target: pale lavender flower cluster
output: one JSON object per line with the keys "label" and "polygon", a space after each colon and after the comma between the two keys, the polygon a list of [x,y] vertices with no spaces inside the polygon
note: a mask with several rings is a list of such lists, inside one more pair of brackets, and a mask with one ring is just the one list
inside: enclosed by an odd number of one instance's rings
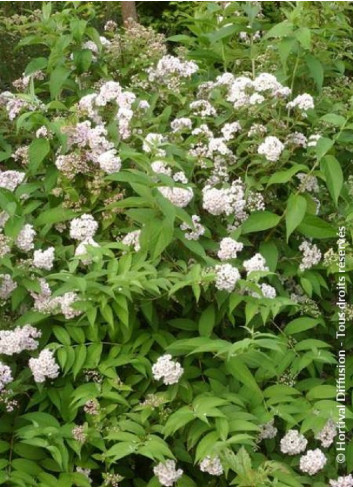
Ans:
{"label": "pale lavender flower cluster", "polygon": [[185,222],[180,225],[180,229],[185,232],[184,234],[186,239],[189,240],[198,240],[200,236],[202,236],[205,232],[205,227],[201,224],[201,220],[200,216],[196,215],[192,215],[191,217],[192,221],[192,225],[189,225],[189,224]]}
{"label": "pale lavender flower cluster", "polygon": [[303,241],[299,247],[299,249],[303,254],[301,262],[299,268],[302,271],[309,269],[318,264],[321,260],[322,254],[317,245],[311,243],[307,241]]}
{"label": "pale lavender flower cluster", "polygon": [[223,474],[223,467],[221,463],[221,461],[219,457],[213,457],[207,456],[201,461],[200,466],[200,470],[214,476],[219,476]]}
{"label": "pale lavender flower cluster", "polygon": [[2,391],[5,387],[8,384],[13,381],[12,373],[10,367],[4,364],[0,361],[0,391]]}
{"label": "pale lavender flower cluster", "polygon": [[0,188],[4,188],[8,190],[13,191],[22,183],[25,177],[25,173],[16,171],[14,170],[8,170],[6,171],[0,171]]}
{"label": "pale lavender flower cluster", "polygon": [[9,298],[12,292],[17,288],[17,284],[12,278],[9,274],[0,274],[0,299],[1,299],[5,300]]}
{"label": "pale lavender flower cluster", "polygon": [[298,430],[289,430],[284,437],[280,440],[280,448],[282,453],[290,455],[295,455],[303,452],[306,448],[308,442],[304,435],[300,434]]}
{"label": "pale lavender flower cluster", "polygon": [[308,450],[308,452],[300,458],[299,467],[301,471],[309,474],[310,475],[314,475],[320,471],[326,465],[327,459],[323,452],[319,448],[314,450]]}
{"label": "pale lavender flower cluster", "polygon": [[87,240],[92,239],[96,232],[98,228],[98,224],[95,220],[92,215],[88,214],[84,214],[77,218],[73,219],[70,223],[70,236],[71,238],[79,241],[83,241]]}
{"label": "pale lavender flower cluster", "polygon": [[174,460],[166,460],[164,463],[160,463],[156,466],[155,466],[153,470],[154,474],[158,477],[159,482],[162,486],[169,487],[173,486],[175,482],[179,480],[183,473],[183,469],[176,469],[176,464]]}
{"label": "pale lavender flower cluster", "polygon": [[242,251],[244,245],[241,243],[229,237],[226,237],[221,240],[219,249],[217,254],[219,259],[222,261],[225,261],[237,258],[237,254]]}
{"label": "pale lavender flower cluster", "polygon": [[331,479],[330,480],[330,486],[333,487],[353,487],[353,477],[350,473],[350,475],[344,476],[339,476],[337,480]]}
{"label": "pale lavender flower cluster", "polygon": [[38,346],[38,342],[36,339],[41,337],[41,331],[28,324],[22,327],[18,326],[13,330],[0,330],[0,354],[11,356],[22,352],[26,350],[30,351],[35,350]]}
{"label": "pale lavender flower cluster", "polygon": [[138,252],[141,248],[140,241],[141,230],[135,230],[137,231],[132,231],[125,235],[121,242],[125,245],[128,246],[133,247],[134,251]]}
{"label": "pale lavender flower cluster", "polygon": [[275,438],[278,432],[278,430],[274,425],[274,419],[272,419],[272,420],[266,423],[259,426],[260,430],[259,435],[258,433],[257,441],[259,442],[266,439],[271,439]]}
{"label": "pale lavender flower cluster", "polygon": [[50,271],[53,268],[55,256],[55,249],[54,247],[50,247],[45,250],[35,250],[34,252],[33,261],[33,265],[37,268]]}
{"label": "pale lavender flower cluster", "polygon": [[171,385],[177,383],[182,375],[184,371],[179,362],[172,361],[172,355],[166,354],[158,358],[157,362],[152,366],[152,371],[153,377],[157,380],[162,380],[165,385]]}
{"label": "pale lavender flower cluster", "polygon": [[19,249],[24,252],[28,252],[34,248],[34,237],[36,236],[36,232],[31,224],[25,224],[19,233],[16,239],[16,244]]}
{"label": "pale lavender flower cluster", "polygon": [[42,383],[47,379],[45,378],[54,379],[59,376],[59,367],[56,362],[54,357],[53,352],[48,349],[43,349],[39,354],[38,358],[31,358],[29,361],[29,366],[32,372],[35,382]]}
{"label": "pale lavender flower cluster", "polygon": [[228,264],[217,265],[215,268],[216,276],[216,280],[215,285],[218,290],[224,290],[230,293],[235,289],[236,284],[240,278],[240,274],[238,269],[227,263]]}
{"label": "pale lavender flower cluster", "polygon": [[257,253],[250,259],[243,262],[243,265],[248,275],[253,272],[265,272],[269,271],[269,268],[267,267],[265,258],[259,253]]}

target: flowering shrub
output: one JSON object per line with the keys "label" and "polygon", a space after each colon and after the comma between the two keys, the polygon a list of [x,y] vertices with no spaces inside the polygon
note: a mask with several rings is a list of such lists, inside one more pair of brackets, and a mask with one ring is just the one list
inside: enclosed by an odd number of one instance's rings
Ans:
{"label": "flowering shrub", "polygon": [[[349,161],[352,136],[349,109],[333,97],[294,92],[290,79],[256,69],[254,73],[207,69],[188,57],[184,47],[169,55],[162,35],[132,23],[122,33],[109,21],[103,38],[85,19],[86,5],[52,14],[45,4],[36,35],[24,38],[25,45],[40,43],[48,56],[32,59],[13,91],[0,94],[3,125],[0,183],[0,295],[4,310],[0,332],[1,481],[5,485],[69,486],[132,485],[298,486],[351,484],[352,461],[343,469],[335,463],[335,442],[339,417],[335,399],[336,329],[338,317],[332,284],[338,272],[337,238],[345,239],[348,298],[352,265],[352,181],[344,175],[339,160]],[[353,319],[353,309],[348,300],[344,313],[347,322]],[[352,412],[347,404],[347,430],[352,428]],[[350,329],[345,338],[349,349],[353,343]]]}

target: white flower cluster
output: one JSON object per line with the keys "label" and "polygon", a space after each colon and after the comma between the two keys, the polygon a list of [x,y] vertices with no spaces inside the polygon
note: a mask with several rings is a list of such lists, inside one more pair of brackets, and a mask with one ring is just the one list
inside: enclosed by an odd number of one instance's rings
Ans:
{"label": "white flower cluster", "polygon": [[295,455],[303,452],[306,448],[308,442],[304,435],[300,434],[298,430],[289,430],[284,437],[280,440],[280,448],[282,453],[290,455]]}
{"label": "white flower cluster", "polygon": [[11,356],[26,350],[35,350],[38,346],[38,341],[35,339],[41,337],[41,332],[32,326],[28,324],[22,327],[16,327],[13,331],[9,330],[0,330],[0,354],[8,355]]}
{"label": "white flower cluster", "polygon": [[269,271],[269,269],[266,265],[266,261],[264,257],[259,253],[257,253],[250,259],[243,262],[243,265],[248,275],[252,272],[256,271],[265,272]]}
{"label": "white flower cluster", "polygon": [[309,474],[310,475],[314,475],[318,472],[323,469],[327,461],[327,459],[323,452],[319,448],[314,450],[308,450],[308,452],[300,458],[299,466],[301,471]]}
{"label": "white flower cluster", "polygon": [[174,460],[167,460],[163,463],[160,463],[156,466],[155,466],[153,470],[154,474],[159,478],[159,482],[162,486],[169,487],[173,486],[183,474],[183,469],[176,469],[176,464]]}
{"label": "white flower cluster", "polygon": [[92,259],[89,254],[89,252],[87,248],[87,246],[99,247],[98,243],[91,238],[80,242],[75,251],[75,257],[76,257],[81,261],[83,265],[88,265],[92,263]]}
{"label": "white flower cluster", "polygon": [[[267,284],[260,284],[259,286],[261,290],[263,298],[264,297],[265,298],[274,299],[276,296],[277,295],[276,290],[275,288]],[[261,296],[256,292],[252,292],[249,294],[253,297],[257,298],[261,298]]]}
{"label": "white flower cluster", "polygon": [[279,159],[284,149],[284,145],[277,137],[273,136],[269,136],[265,138],[264,142],[259,145],[258,150],[258,154],[265,156],[268,161],[275,162]]}
{"label": "white flower cluster", "polygon": [[236,121],[231,123],[227,123],[222,127],[221,131],[224,138],[227,141],[231,140],[236,133],[240,131],[241,131],[241,127],[240,122]]}
{"label": "white flower cluster", "polygon": [[215,266],[216,276],[216,281],[215,285],[218,290],[224,290],[231,293],[234,289],[236,284],[240,278],[240,274],[237,268],[229,264],[224,264]]}
{"label": "white flower cluster", "polygon": [[223,474],[223,465],[222,467],[221,461],[219,457],[213,457],[207,456],[201,461],[200,466],[200,470],[203,472],[209,473],[210,475],[219,476]]}
{"label": "white flower cluster", "polygon": [[337,427],[335,422],[331,419],[329,419],[323,428],[315,435],[315,439],[320,440],[323,447],[326,448],[330,447],[334,441],[335,436],[336,438],[337,432]]}
{"label": "white flower cluster", "polygon": [[73,308],[72,306],[78,299],[78,295],[74,292],[68,292],[64,294],[64,295],[57,298],[61,309],[62,314],[63,314],[66,319],[71,319],[81,314],[81,311]]}
{"label": "white flower cluster", "polygon": [[316,265],[320,262],[322,256],[321,252],[317,246],[307,241],[303,241],[299,247],[299,250],[303,252],[303,256],[299,268],[302,271],[309,269]]}
{"label": "white flower cluster", "polygon": [[191,226],[185,222],[180,225],[180,229],[183,231],[188,231],[184,233],[187,240],[198,240],[200,236],[202,236],[205,232],[205,227],[201,224],[201,220],[200,216],[196,215],[192,215],[191,217],[192,221],[192,226]]}
{"label": "white flower cluster", "polygon": [[300,95],[299,95],[293,100],[289,102],[288,101],[287,108],[290,109],[297,108],[305,112],[306,111],[310,109],[314,109],[314,102],[313,97],[309,94],[305,93]]}
{"label": "white flower cluster", "polygon": [[29,366],[31,370],[34,377],[35,382],[42,383],[48,378],[53,379],[57,378],[59,374],[59,367],[56,362],[54,357],[53,352],[48,349],[43,349],[37,358],[31,358],[29,361]]}
{"label": "white flower cluster", "polygon": [[120,171],[121,165],[121,161],[120,157],[116,156],[116,151],[115,149],[111,149],[109,150],[104,152],[97,157],[97,161],[101,169],[105,172],[109,174]]}
{"label": "white flower cluster", "polygon": [[219,249],[217,255],[220,260],[223,261],[231,260],[236,258],[238,253],[242,251],[244,244],[239,242],[231,238],[227,237],[221,240]]}
{"label": "white flower cluster", "polygon": [[16,244],[19,249],[24,252],[28,252],[34,248],[34,238],[36,235],[36,233],[32,225],[28,224],[25,224],[19,233],[16,239]]}
{"label": "white flower cluster", "polygon": [[141,248],[140,244],[140,240],[141,230],[137,230],[128,233],[125,236],[122,240],[122,244],[133,247],[134,251],[138,252]]}
{"label": "white flower cluster", "polygon": [[232,183],[230,187],[220,189],[207,185],[202,189],[203,203],[202,202],[203,208],[211,214],[216,216],[223,214],[229,215],[234,214],[236,218],[243,220],[244,209],[246,205],[246,201],[244,197],[244,188],[240,180],[237,180]]}
{"label": "white flower cluster", "polygon": [[166,354],[158,358],[157,362],[152,366],[152,371],[153,377],[157,380],[163,380],[164,385],[171,385],[177,383],[182,375],[184,371],[179,362],[172,361],[172,355]]}
{"label": "white flower cluster", "polygon": [[316,146],[318,142],[321,137],[321,135],[319,134],[314,134],[309,137],[307,146],[310,147],[316,147]]}
{"label": "white flower cluster", "polygon": [[17,284],[12,278],[9,274],[0,274],[0,299],[1,299],[5,300],[9,298],[13,290],[17,289]]}
{"label": "white flower cluster", "polygon": [[306,174],[304,173],[299,173],[296,175],[300,182],[299,190],[302,194],[302,192],[312,192],[316,193],[320,190],[317,178],[315,176]]}
{"label": "white flower cluster", "polygon": [[162,157],[166,155],[164,150],[159,148],[159,146],[164,145],[162,144],[166,143],[166,138],[162,134],[154,133],[148,133],[143,142],[142,148],[144,152],[149,153],[156,153],[157,155]]}
{"label": "white flower cluster", "polygon": [[208,100],[197,100],[195,101],[190,103],[190,106],[189,106],[192,111],[194,115],[197,115],[203,118],[204,117],[212,117],[217,115],[215,114],[217,114],[215,109]]}
{"label": "white flower cluster", "polygon": [[349,475],[345,476],[341,476],[336,480],[330,479],[330,481],[329,482],[331,487],[353,487],[353,477],[352,475]]}
{"label": "white flower cluster", "polygon": [[182,187],[173,187],[159,186],[158,189],[160,193],[174,205],[177,207],[183,208],[187,206],[193,198],[194,195],[191,187],[184,188]]}
{"label": "white flower cluster", "polygon": [[53,265],[55,257],[55,248],[53,247],[49,247],[48,249],[44,250],[38,250],[34,251],[33,261],[33,265],[37,268],[47,270],[51,270],[53,267]]}
{"label": "white flower cluster", "polygon": [[292,91],[288,88],[280,84],[274,75],[267,73],[262,73],[257,76],[254,81],[245,76],[235,77],[229,73],[227,73],[217,78],[217,79],[214,85],[219,86],[223,85],[227,87],[228,92],[226,96],[227,101],[232,102],[235,109],[264,102],[267,97],[274,98],[272,97],[281,98],[288,97]]}
{"label": "white flower cluster", "polygon": [[0,392],[4,389],[7,384],[13,381],[12,373],[10,367],[4,364],[0,361]]}
{"label": "white flower cluster", "polygon": [[19,185],[22,183],[25,177],[25,173],[12,170],[9,170],[5,171],[0,171],[0,188],[4,188],[10,191],[14,191],[17,187]]}
{"label": "white flower cluster", "polygon": [[174,133],[186,130],[191,130],[192,128],[192,122],[190,118],[182,117],[183,118],[178,118],[174,119],[171,123],[171,128]]}
{"label": "white flower cluster", "polygon": [[150,83],[151,82],[158,82],[171,88],[178,86],[177,82],[181,79],[185,78],[189,78],[199,70],[197,64],[192,61],[184,61],[177,57],[169,55],[164,55],[158,62],[156,68],[150,68],[147,70]]}
{"label": "white flower cluster", "polygon": [[70,237],[79,241],[83,241],[91,239],[95,234],[98,228],[98,223],[94,219],[92,215],[84,214],[78,218],[73,219],[70,223]]}
{"label": "white flower cluster", "polygon": [[278,430],[274,425],[274,419],[272,419],[272,420],[266,423],[259,426],[260,430],[261,430],[258,435],[257,439],[258,441],[259,442],[265,439],[271,439],[275,438],[278,432]]}
{"label": "white flower cluster", "polygon": [[56,297],[52,297],[52,293],[49,284],[42,278],[39,280],[40,284],[40,293],[36,293],[32,292],[31,294],[34,300],[34,310],[46,314],[54,314],[60,312],[64,315],[66,319],[71,319],[81,314],[81,311],[73,308],[72,306],[78,299],[78,295],[74,292],[68,292],[61,296]]}
{"label": "white flower cluster", "polygon": [[151,168],[155,173],[164,175],[171,176],[172,174],[172,170],[165,162],[160,160],[157,160],[151,163]]}

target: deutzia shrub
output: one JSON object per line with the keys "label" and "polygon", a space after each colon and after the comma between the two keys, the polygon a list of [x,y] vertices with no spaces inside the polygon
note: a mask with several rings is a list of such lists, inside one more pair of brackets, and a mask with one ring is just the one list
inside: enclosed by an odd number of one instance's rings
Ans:
{"label": "deutzia shrub", "polygon": [[[170,41],[174,48],[170,53],[163,36],[132,21],[119,30],[114,21],[107,22],[104,39],[94,27],[95,3],[81,2],[52,13],[53,2],[43,5],[40,21],[26,26],[22,45],[41,48],[41,55],[32,58],[14,88],[1,94],[0,249],[0,298],[2,310],[0,333],[1,484],[9,486],[111,486],[122,482],[127,486],[298,486],[350,485],[352,465],[340,468],[335,465],[338,413],[335,400],[336,330],[339,314],[335,302],[339,257],[336,239],[344,239],[347,305],[351,298],[353,189],[348,167],[353,158],[350,96],[346,85],[331,84],[331,90],[316,86],[344,69],[339,59],[321,64],[315,43],[310,49],[310,27],[296,26],[296,14],[273,34],[258,2],[202,2],[196,22],[189,18],[191,34]],[[351,399],[346,398],[347,430],[352,430]],[[346,328],[347,352],[353,345],[352,329]],[[286,65],[295,50],[294,70]],[[353,318],[351,305],[346,307],[347,322]]]}

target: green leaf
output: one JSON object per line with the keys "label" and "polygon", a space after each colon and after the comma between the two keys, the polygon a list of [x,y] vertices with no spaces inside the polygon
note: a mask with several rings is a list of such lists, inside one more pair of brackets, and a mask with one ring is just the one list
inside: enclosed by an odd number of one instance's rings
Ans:
{"label": "green leaf", "polygon": [[35,174],[38,170],[45,157],[47,156],[50,150],[50,145],[48,140],[43,138],[38,138],[33,141],[30,145],[29,150],[29,167],[31,174]]}
{"label": "green leaf", "polygon": [[332,238],[336,237],[336,229],[332,226],[320,218],[316,216],[310,215],[306,215],[303,220],[301,224],[297,228],[299,232],[310,238],[324,239],[325,238]]}
{"label": "green leaf", "polygon": [[246,234],[266,230],[275,227],[279,222],[281,218],[277,215],[268,211],[256,211],[251,214],[247,220],[243,223],[241,227],[242,231],[242,234]]}
{"label": "green leaf", "polygon": [[52,99],[56,99],[59,95],[62,89],[65,82],[68,78],[70,75],[71,71],[67,68],[63,66],[57,66],[55,70],[51,73],[49,84],[50,93]]}
{"label": "green leaf", "polygon": [[321,171],[324,173],[327,187],[335,204],[337,205],[339,196],[341,192],[343,185],[343,175],[342,170],[340,164],[336,158],[331,155],[327,155],[321,160],[320,165]]}
{"label": "green leaf", "polygon": [[319,385],[314,387],[308,392],[306,397],[310,400],[317,399],[325,399],[336,398],[336,393],[337,390],[335,386],[329,385]]}
{"label": "green leaf", "polygon": [[38,57],[38,58],[33,59],[27,66],[25,70],[25,75],[30,75],[36,71],[45,69],[47,66],[47,58],[42,57]]}
{"label": "green leaf", "polygon": [[210,304],[203,312],[200,318],[199,323],[199,330],[200,336],[206,337],[210,336],[215,325],[215,308],[213,304]]}
{"label": "green leaf", "polygon": [[36,226],[50,225],[72,219],[77,216],[76,212],[70,209],[65,209],[60,206],[46,210],[41,213],[36,220],[35,223]]}
{"label": "green leaf", "polygon": [[277,24],[269,30],[265,36],[265,38],[272,38],[270,37],[280,38],[288,36],[292,34],[293,32],[293,25],[287,20],[284,21]]}
{"label": "green leaf", "polygon": [[264,397],[254,377],[249,369],[246,365],[239,357],[233,357],[227,360],[228,371],[231,375],[250,389],[256,392],[259,396]]}
{"label": "green leaf", "polygon": [[328,138],[322,137],[318,140],[316,147],[315,148],[315,152],[318,160],[322,160],[321,159],[332,147],[334,143],[334,141]]}
{"label": "green leaf", "polygon": [[302,317],[296,319],[292,321],[286,326],[284,330],[285,334],[290,335],[299,333],[305,331],[314,327],[321,322],[318,318]]}
{"label": "green leaf", "polygon": [[295,33],[296,38],[304,49],[310,50],[311,46],[311,32],[309,28],[305,27],[300,27]]}
{"label": "green leaf", "polygon": [[320,60],[309,54],[305,57],[305,60],[311,75],[316,84],[318,89],[321,90],[323,84],[324,78],[324,71],[323,66]]}
{"label": "green leaf", "polygon": [[287,243],[289,238],[292,233],[298,226],[302,221],[305,215],[307,206],[307,201],[303,196],[299,195],[291,195],[288,200],[285,216],[286,222],[286,235]]}
{"label": "green leaf", "polygon": [[130,442],[123,442],[116,444],[108,450],[105,454],[106,457],[111,458],[115,461],[119,460],[130,454],[135,452],[137,447]]}
{"label": "green leaf", "polygon": [[269,178],[267,185],[268,186],[278,183],[285,183],[289,181],[295,174],[302,170],[306,170],[307,168],[305,165],[301,164],[294,164],[290,169],[282,171],[276,172]]}
{"label": "green leaf", "polygon": [[158,258],[165,249],[171,242],[173,238],[174,230],[173,222],[166,218],[162,220],[153,220],[149,222],[143,227],[140,238],[141,248],[150,252],[152,260]]}

